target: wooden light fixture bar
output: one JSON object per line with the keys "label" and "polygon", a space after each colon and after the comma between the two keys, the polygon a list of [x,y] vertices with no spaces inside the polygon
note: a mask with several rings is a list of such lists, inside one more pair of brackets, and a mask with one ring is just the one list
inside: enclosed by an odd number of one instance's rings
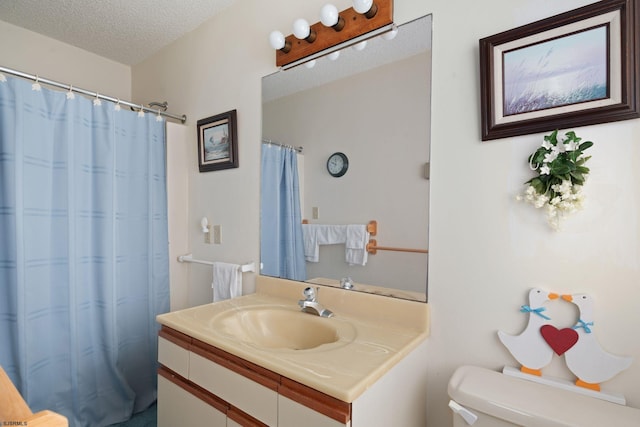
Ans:
{"label": "wooden light fixture bar", "polygon": [[393,24],[393,0],[374,0],[373,8],[377,6],[377,13],[371,19],[357,12],[351,7],[340,12],[340,17],[344,18],[345,24],[341,31],[337,31],[332,27],[326,27],[320,22],[310,25],[311,33],[315,32],[316,36],[313,42],[298,39],[292,34],[286,37],[286,42],[291,44],[291,48],[286,54],[281,50],[276,50],[276,65],[282,67],[343,43],[384,27]]}

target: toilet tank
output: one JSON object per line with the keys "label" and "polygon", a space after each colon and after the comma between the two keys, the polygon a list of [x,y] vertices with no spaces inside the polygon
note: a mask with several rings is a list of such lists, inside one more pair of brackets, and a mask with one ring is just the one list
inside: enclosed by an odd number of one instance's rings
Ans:
{"label": "toilet tank", "polygon": [[[472,427],[498,426],[557,427],[640,427],[640,410],[554,387],[521,379],[483,368],[471,366],[462,366],[455,371],[449,382],[448,391],[450,398],[479,417]],[[454,414],[454,426],[469,426],[458,414]]]}

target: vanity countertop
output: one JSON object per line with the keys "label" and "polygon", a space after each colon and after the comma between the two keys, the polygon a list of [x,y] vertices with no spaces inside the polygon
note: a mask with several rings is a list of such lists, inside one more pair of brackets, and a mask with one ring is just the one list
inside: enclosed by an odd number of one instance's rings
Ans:
{"label": "vanity countertop", "polygon": [[259,276],[256,285],[256,293],[232,299],[168,313],[156,316],[159,323],[228,352],[293,380],[346,402],[352,402],[404,357],[428,337],[428,304],[330,288],[320,288],[318,301],[336,314],[334,318],[322,319],[352,326],[355,330],[348,340],[324,345],[308,350],[264,349],[218,331],[214,326],[216,315],[260,307],[280,307],[284,309],[298,309],[297,302],[301,297],[305,284],[286,280]]}

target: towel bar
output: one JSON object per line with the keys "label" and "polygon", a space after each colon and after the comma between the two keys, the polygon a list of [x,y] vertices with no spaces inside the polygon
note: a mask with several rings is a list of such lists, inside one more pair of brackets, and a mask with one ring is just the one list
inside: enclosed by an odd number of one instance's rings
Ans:
{"label": "towel bar", "polygon": [[[183,262],[195,263],[207,265],[213,265],[214,263],[209,261],[199,260],[193,258],[192,254],[188,254],[186,255],[182,255],[177,257],[177,261],[182,263]],[[250,263],[240,264],[240,271],[244,273],[245,272],[255,272],[255,262],[248,262]]]}

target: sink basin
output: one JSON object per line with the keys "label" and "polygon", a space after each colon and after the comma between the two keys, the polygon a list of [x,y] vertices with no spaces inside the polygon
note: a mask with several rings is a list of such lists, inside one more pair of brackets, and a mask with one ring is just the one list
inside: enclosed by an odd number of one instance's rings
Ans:
{"label": "sink basin", "polygon": [[295,310],[278,307],[246,307],[240,310],[229,310],[213,318],[211,326],[217,332],[254,346],[269,349],[307,350],[316,348],[323,345],[335,343],[343,339],[352,340],[355,333],[352,327],[345,327],[345,323],[335,319],[323,318]]}

